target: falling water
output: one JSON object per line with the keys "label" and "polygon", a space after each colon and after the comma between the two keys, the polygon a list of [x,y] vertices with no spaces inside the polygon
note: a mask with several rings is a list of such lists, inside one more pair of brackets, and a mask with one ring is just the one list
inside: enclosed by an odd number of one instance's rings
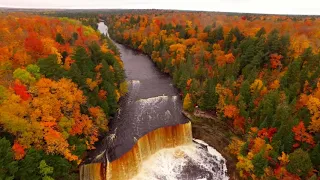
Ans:
{"label": "falling water", "polygon": [[[226,161],[221,154],[204,142],[200,140],[192,139],[191,123],[181,112],[181,100],[178,95],[179,93],[172,85],[170,76],[160,73],[149,58],[125,47],[119,44],[115,43],[121,53],[121,57],[123,61],[129,87],[129,93],[121,100],[119,110],[114,119],[112,119],[109,125],[110,132],[105,137],[96,147],[96,150],[89,152],[89,156],[80,168],[80,177],[84,180],[90,179],[95,180],[101,179],[124,180],[130,179],[135,180],[175,180],[179,179],[184,180],[195,180],[228,179],[227,174]],[[99,30],[106,35],[107,27],[103,23],[99,23]]]}
{"label": "falling water", "polygon": [[131,179],[134,180],[153,180],[164,179],[169,180],[184,179],[201,180],[214,179],[218,180],[223,179],[228,179],[226,175],[226,168],[225,159],[214,149],[202,141],[194,139],[194,143],[188,143],[172,148],[168,148],[162,149],[158,151],[147,160],[142,163],[140,170],[138,174]]}

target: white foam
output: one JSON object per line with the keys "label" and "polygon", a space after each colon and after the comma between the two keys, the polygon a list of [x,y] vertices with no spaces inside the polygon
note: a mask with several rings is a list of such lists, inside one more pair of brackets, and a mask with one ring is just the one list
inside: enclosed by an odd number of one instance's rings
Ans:
{"label": "white foam", "polygon": [[207,146],[208,150],[210,154],[221,158],[221,159],[225,161],[225,160],[217,150],[210,146],[208,144],[201,140],[197,139],[193,139],[194,141],[200,144]]}
{"label": "white foam", "polygon": [[95,160],[101,159],[104,154],[106,150],[104,150],[104,151],[97,155],[94,159]]}
{"label": "white foam", "polygon": [[113,143],[117,137],[116,132],[117,132],[117,128],[116,127],[114,133],[111,134],[107,137],[110,139],[109,143]]}
{"label": "white foam", "polygon": [[162,96],[153,97],[145,99],[141,99],[136,102],[140,103],[143,106],[149,105],[153,105],[164,102],[167,102],[168,98],[168,96],[166,96],[162,95]]}
{"label": "white foam", "polygon": [[[172,96],[172,101],[174,105],[174,109],[177,110],[178,106],[177,108],[177,101],[178,97],[176,96]],[[178,111],[180,111],[179,109]]]}
{"label": "white foam", "polygon": [[136,89],[140,87],[140,81],[138,80],[132,80],[131,83],[132,81],[133,89]]}
{"label": "white foam", "polygon": [[132,80],[128,82],[130,83],[128,84],[131,84],[131,88],[128,95],[129,96],[128,103],[130,103],[134,102],[137,95],[139,91],[141,84],[139,80]]}
{"label": "white foam", "polygon": [[[181,179],[182,172],[184,167],[188,165],[186,164],[191,161],[199,167],[207,172],[213,174],[213,179],[218,180],[227,180],[229,179],[226,173],[226,162],[219,152],[218,152],[213,148],[209,146],[201,140],[194,140],[198,143],[191,143],[186,145],[180,146],[174,148],[162,149],[157,152],[144,162],[140,168],[140,172],[131,180],[156,180],[160,178],[160,177],[167,180],[174,180]],[[183,178],[187,180],[189,179],[206,180],[210,180],[205,177],[194,177],[194,174],[190,174],[191,177],[189,178]],[[206,145],[209,151],[207,151],[198,144]],[[213,170],[216,165],[220,168],[216,172]],[[189,174],[184,174],[184,177],[189,175]]]}
{"label": "white foam", "polygon": [[178,97],[176,96],[172,96],[172,101],[175,102],[176,102]]}
{"label": "white foam", "polygon": [[168,96],[163,96],[165,95],[153,97],[146,99],[141,99],[137,101],[140,102],[142,104],[152,104],[156,102],[162,101],[166,101],[168,100]]}
{"label": "white foam", "polygon": [[105,22],[101,22],[99,23],[98,24],[98,29],[100,32],[101,33],[107,36],[108,37],[109,37],[108,28],[104,23]]}
{"label": "white foam", "polygon": [[170,111],[168,109],[165,113],[165,118],[169,120],[171,116],[172,116]]}

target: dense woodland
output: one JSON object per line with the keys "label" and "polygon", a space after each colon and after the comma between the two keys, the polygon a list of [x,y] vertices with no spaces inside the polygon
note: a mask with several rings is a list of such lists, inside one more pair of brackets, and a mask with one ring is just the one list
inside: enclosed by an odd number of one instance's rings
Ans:
{"label": "dense woodland", "polygon": [[124,77],[123,64],[117,50],[111,41],[90,27],[82,25],[79,21],[66,18],[58,18],[30,15],[22,13],[1,13],[0,18],[0,135],[0,179],[30,179],[34,180],[41,179],[78,179],[78,165],[81,161],[85,151],[94,148],[94,143],[98,140],[99,134],[108,131],[108,120],[117,111],[119,98],[125,94],[127,86]]}
{"label": "dense woodland", "polygon": [[110,36],[117,41],[149,55],[155,63],[162,71],[171,75],[175,84],[181,91],[181,95],[184,99],[183,108],[187,111],[193,112],[198,108],[215,114],[223,121],[229,124],[238,135],[227,148],[238,160],[236,167],[241,177],[247,179],[315,179],[319,178],[320,162],[320,86],[319,78],[320,72],[320,19],[316,17],[261,15],[229,15],[221,13],[195,12],[174,12],[156,11],[152,13],[125,13],[106,16]]}
{"label": "dense woodland", "polygon": [[117,41],[149,55],[157,66],[164,72],[171,75],[184,100],[183,107],[186,111],[192,112],[198,109],[212,113],[229,125],[236,134],[227,150],[238,159],[236,167],[240,177],[247,179],[318,179],[320,175],[320,49],[320,19],[316,17],[213,13],[205,12],[184,12],[151,10],[118,11],[107,12],[104,16],[93,13],[42,12],[40,16],[21,13],[0,13],[0,179],[78,179],[78,166],[87,150],[93,149],[100,134],[107,131],[108,121],[117,110],[119,98],[127,92],[127,86],[124,80],[123,65],[118,51],[109,39],[94,30],[99,18],[106,18],[111,37]]}

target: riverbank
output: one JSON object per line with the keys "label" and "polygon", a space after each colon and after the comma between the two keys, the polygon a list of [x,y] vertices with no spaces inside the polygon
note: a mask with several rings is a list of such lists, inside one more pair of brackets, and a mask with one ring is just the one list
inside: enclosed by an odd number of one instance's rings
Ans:
{"label": "riverbank", "polygon": [[231,180],[240,179],[236,171],[236,167],[237,159],[230,154],[225,148],[231,143],[231,137],[235,135],[230,127],[226,123],[222,121],[213,114],[203,112],[198,110],[192,114],[188,112],[184,111],[182,112],[192,121],[192,128],[193,138],[203,140],[208,144],[213,147],[219,152],[221,153],[223,157],[228,161],[226,162],[228,171],[227,172]]}

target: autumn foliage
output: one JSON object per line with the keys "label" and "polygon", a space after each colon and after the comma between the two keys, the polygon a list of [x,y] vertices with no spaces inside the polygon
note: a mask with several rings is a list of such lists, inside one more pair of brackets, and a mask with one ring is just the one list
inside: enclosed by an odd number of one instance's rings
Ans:
{"label": "autumn foliage", "polygon": [[[184,99],[183,106],[185,110],[193,111],[195,105],[203,110],[216,112],[217,116],[228,124],[243,140],[233,140],[229,147],[230,152],[236,155],[238,160],[236,167],[241,177],[247,179],[306,179],[317,176],[319,159],[314,155],[318,152],[320,125],[320,95],[319,80],[320,72],[319,43],[320,19],[316,17],[265,15],[249,15],[201,12],[181,12],[154,10],[144,12],[119,14],[105,17],[109,26],[109,34],[117,41],[149,55],[155,63],[162,71],[171,75],[176,86],[181,90],[181,94]],[[299,164],[298,157],[303,157],[307,165]],[[305,168],[298,172],[300,166]],[[310,169],[310,162],[314,163]]]}
{"label": "autumn foliage", "polygon": [[301,143],[306,142],[304,143],[308,143],[310,146],[314,146],[315,144],[314,139],[313,141],[313,136],[311,135],[307,132],[306,133],[306,129],[303,122],[301,120],[300,123],[298,125],[293,127],[292,131],[293,131],[295,135],[295,139],[297,142],[295,145],[294,143],[294,147],[299,147]]}
{"label": "autumn foliage", "polygon": [[[56,162],[72,174],[72,169],[81,162],[84,151],[95,148],[94,143],[98,141],[99,133],[108,131],[108,119],[116,110],[120,84],[124,82],[123,66],[119,55],[109,39],[100,36],[98,32],[88,26],[84,26],[78,21],[66,18],[53,18],[28,15],[21,13],[1,14],[0,25],[0,134],[10,138],[14,159],[22,166],[26,161],[53,158],[49,163],[52,167]],[[53,174],[56,178],[69,179],[69,173],[56,174],[54,169]],[[37,167],[26,173],[37,174],[39,164],[35,163]],[[126,92],[126,86],[121,85],[122,97]],[[37,157],[33,157],[36,150]],[[59,168],[56,173],[61,173]]]}

